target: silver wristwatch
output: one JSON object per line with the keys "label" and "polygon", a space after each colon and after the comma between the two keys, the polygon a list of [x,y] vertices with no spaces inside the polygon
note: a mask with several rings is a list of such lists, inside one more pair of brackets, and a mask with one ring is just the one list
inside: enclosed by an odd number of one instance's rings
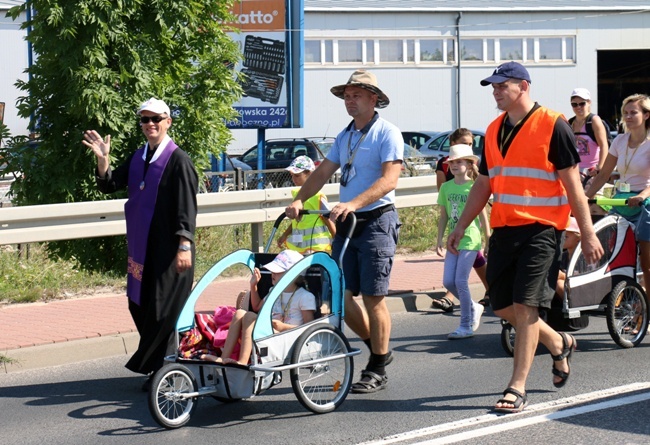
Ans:
{"label": "silver wristwatch", "polygon": [[180,244],[178,248],[178,250],[183,251],[190,251],[191,249],[191,245],[187,244]]}

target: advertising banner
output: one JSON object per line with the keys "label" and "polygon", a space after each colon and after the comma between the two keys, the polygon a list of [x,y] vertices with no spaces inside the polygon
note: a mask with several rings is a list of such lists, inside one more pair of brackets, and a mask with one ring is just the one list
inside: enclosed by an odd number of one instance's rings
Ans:
{"label": "advertising banner", "polygon": [[290,82],[289,69],[289,51],[287,15],[285,4],[286,0],[242,0],[234,5],[232,11],[239,20],[233,25],[240,29],[242,33],[229,33],[230,37],[238,43],[244,58],[234,66],[235,75],[243,89],[244,95],[234,107],[239,113],[240,117],[227,123],[229,128],[279,128],[288,126],[287,117],[289,113]]}

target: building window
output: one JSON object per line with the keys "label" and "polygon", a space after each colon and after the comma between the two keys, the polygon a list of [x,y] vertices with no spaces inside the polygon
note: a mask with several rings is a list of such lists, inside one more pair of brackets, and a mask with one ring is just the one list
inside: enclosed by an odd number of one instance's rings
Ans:
{"label": "building window", "polygon": [[376,63],[375,56],[375,42],[372,40],[366,40],[365,42],[364,40],[365,47],[364,45],[365,51],[365,59],[366,63],[370,64],[374,64]]}
{"label": "building window", "polygon": [[323,42],[322,52],[323,54],[322,63],[326,63],[330,64],[334,62],[333,53],[333,41],[331,40],[326,40],[324,41]]}
{"label": "building window", "polygon": [[415,41],[410,39],[406,41],[406,54],[407,62],[415,62]]}
{"label": "building window", "polygon": [[483,61],[483,39],[461,39],[460,43],[461,47],[461,55],[460,57],[461,61]]}
{"label": "building window", "polygon": [[420,62],[442,62],[443,60],[444,49],[443,46],[443,40],[419,40],[420,50]]}
{"label": "building window", "polygon": [[454,38],[440,38],[366,39],[319,39],[305,40],[305,63],[309,65],[340,64],[371,65],[394,64],[398,63],[408,65],[454,64],[459,57],[461,61],[483,63],[499,63],[513,60],[526,63],[542,63],[575,62],[575,37],[570,36],[560,37],[544,37],[465,38],[460,40],[460,48],[456,48]]}
{"label": "building window", "polygon": [[304,55],[305,59],[305,63],[316,63],[321,64],[321,40],[306,40],[305,43]]}
{"label": "building window", "polygon": [[554,38],[539,38],[539,60],[563,60],[562,51],[562,39]]}
{"label": "building window", "polygon": [[523,46],[521,38],[515,39],[503,38],[499,40],[499,44],[500,48],[499,52],[500,56],[500,61],[523,61]]}
{"label": "building window", "polygon": [[338,62],[343,63],[359,63],[363,61],[362,46],[363,41],[359,40],[338,40]]}
{"label": "building window", "polygon": [[379,43],[379,60],[381,63],[394,62],[404,62],[404,49],[402,40],[381,40]]}

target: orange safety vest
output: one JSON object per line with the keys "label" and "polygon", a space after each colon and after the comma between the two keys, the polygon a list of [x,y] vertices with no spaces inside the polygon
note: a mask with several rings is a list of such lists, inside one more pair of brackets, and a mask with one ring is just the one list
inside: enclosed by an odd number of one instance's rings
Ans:
{"label": "orange safety vest", "polygon": [[492,227],[519,226],[537,222],[563,230],[568,227],[570,211],[566,191],[560,180],[556,169],[548,159],[551,138],[557,118],[564,118],[559,113],[540,107],[530,115],[511,142],[505,158],[501,154],[498,143],[499,131],[508,113],[504,113],[489,125],[486,133],[485,152],[493,198],[490,222]]}

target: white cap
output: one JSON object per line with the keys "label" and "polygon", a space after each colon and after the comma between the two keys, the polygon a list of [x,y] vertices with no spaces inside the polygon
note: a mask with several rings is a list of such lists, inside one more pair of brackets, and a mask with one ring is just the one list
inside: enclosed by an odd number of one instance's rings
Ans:
{"label": "white cap", "polygon": [[302,259],[303,259],[303,255],[295,251],[291,250],[284,250],[277,255],[273,261],[262,266],[264,268],[274,273],[281,273],[285,272],[291,268],[295,264]]}
{"label": "white cap", "polygon": [[140,108],[138,109],[137,114],[140,115],[144,111],[148,111],[152,112],[156,114],[167,114],[168,117],[171,117],[170,109],[166,103],[162,100],[157,99],[153,97],[141,104]]}
{"label": "white cap", "polygon": [[585,88],[575,88],[572,92],[570,97],[579,97],[585,100],[586,100],[590,101],[591,99],[590,92]]}

